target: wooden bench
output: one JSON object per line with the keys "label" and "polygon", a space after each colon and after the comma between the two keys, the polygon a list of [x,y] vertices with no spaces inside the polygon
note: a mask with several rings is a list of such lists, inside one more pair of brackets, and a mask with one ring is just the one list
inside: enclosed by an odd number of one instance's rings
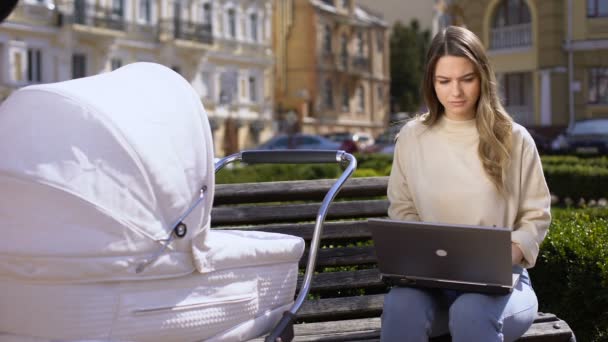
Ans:
{"label": "wooden bench", "polygon": [[[319,252],[309,297],[298,313],[298,323],[295,327],[295,341],[378,341],[383,298],[388,289],[382,281],[375,265],[376,257],[364,219],[372,217],[386,217],[388,205],[386,198],[387,177],[374,178],[352,178],[347,182],[331,205],[326,219],[321,240],[323,248]],[[222,229],[247,229],[288,234],[299,236],[309,242],[312,237],[316,215],[321,202],[334,180],[313,180],[284,182],[217,185],[212,214],[212,227]],[[574,335],[567,323],[550,313],[539,313],[533,325],[519,341],[574,341]],[[306,251],[300,263],[302,269],[306,265],[308,255]],[[450,341],[449,336],[443,336],[432,341]]]}

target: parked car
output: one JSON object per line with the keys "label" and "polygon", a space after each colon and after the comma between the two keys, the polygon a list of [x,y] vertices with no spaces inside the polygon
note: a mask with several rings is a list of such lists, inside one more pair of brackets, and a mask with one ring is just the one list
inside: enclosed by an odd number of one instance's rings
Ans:
{"label": "parked car", "polygon": [[339,132],[335,133],[331,133],[325,134],[322,136],[332,141],[340,144],[339,149],[345,151],[349,153],[355,153],[359,151],[359,147],[355,141],[353,133],[347,132]]}
{"label": "parked car", "polygon": [[366,150],[367,152],[374,153],[393,154],[394,147],[395,143],[395,138],[398,131],[394,130],[388,130],[384,132],[377,136],[375,140],[373,145],[369,146]]}
{"label": "parked car", "polygon": [[552,148],[559,152],[582,154],[608,154],[608,118],[597,118],[595,119],[588,119],[575,122],[573,126],[564,133],[556,138],[552,143]]}
{"label": "parked car", "polygon": [[327,150],[339,150],[340,144],[320,136],[308,134],[302,134],[286,135],[277,135],[266,142],[258,146],[256,149],[263,150],[286,149],[304,149]]}
{"label": "parked car", "polygon": [[358,132],[354,134],[353,135],[353,141],[355,141],[359,148],[359,149],[363,151],[374,144],[375,141],[372,135],[368,133],[362,132]]}

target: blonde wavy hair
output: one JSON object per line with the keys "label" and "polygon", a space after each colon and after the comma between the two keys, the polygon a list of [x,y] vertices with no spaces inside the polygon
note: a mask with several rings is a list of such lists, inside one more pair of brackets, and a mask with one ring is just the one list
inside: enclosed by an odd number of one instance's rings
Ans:
{"label": "blonde wavy hair", "polygon": [[444,56],[464,57],[472,62],[480,79],[480,94],[477,104],[475,119],[479,135],[478,154],[486,173],[499,192],[506,193],[505,175],[511,156],[511,149],[512,119],[505,110],[499,99],[495,74],[489,62],[482,44],[476,35],[465,28],[454,26],[449,26],[434,37],[430,45],[427,55],[422,91],[429,112],[421,116],[422,122],[429,126],[433,126],[444,113],[445,109],[437,97],[434,86],[435,73],[437,61]]}

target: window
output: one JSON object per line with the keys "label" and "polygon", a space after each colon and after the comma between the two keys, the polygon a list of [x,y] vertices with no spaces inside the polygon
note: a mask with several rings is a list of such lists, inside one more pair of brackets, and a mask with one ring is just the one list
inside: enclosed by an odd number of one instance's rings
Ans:
{"label": "window", "polygon": [[151,0],[139,0],[139,20],[145,23],[151,23],[152,20],[151,5],[152,7]]}
{"label": "window", "polygon": [[363,86],[359,86],[357,90],[358,106],[357,110],[358,110],[359,113],[363,113],[365,110],[365,92]]}
{"label": "window", "polygon": [[349,7],[349,0],[342,0],[342,7],[346,9],[350,8]]}
{"label": "window", "polygon": [[236,14],[235,10],[231,8],[227,11],[228,19],[228,32],[230,37],[232,38],[236,38]]}
{"label": "window", "polygon": [[377,88],[377,101],[380,106],[384,100],[384,94],[382,85],[378,85]]}
{"label": "window", "polygon": [[204,3],[202,7],[202,23],[210,25],[212,24],[212,9],[211,4],[207,2],[208,3]]}
{"label": "window", "polygon": [[608,16],[608,0],[587,0],[587,16],[590,17],[604,17]]}
{"label": "window", "polygon": [[112,58],[111,61],[111,69],[112,71],[117,69],[121,67],[122,67],[123,64],[121,59],[119,58]]}
{"label": "window", "polygon": [[493,25],[494,28],[530,23],[531,19],[530,13],[527,5],[524,0],[503,0],[497,7]]}
{"label": "window", "polygon": [[328,80],[325,81],[324,90],[324,103],[325,107],[330,109],[333,108],[333,86],[332,81],[328,79]]}
{"label": "window", "polygon": [[376,37],[377,51],[379,52],[383,52],[384,48],[384,34],[382,31],[378,31]]}
{"label": "window", "polygon": [[330,25],[326,25],[324,26],[323,35],[323,52],[326,54],[330,54],[332,50],[332,42],[331,31],[331,27]]}
{"label": "window", "polygon": [[249,93],[250,101],[252,102],[256,102],[257,100],[257,85],[256,78],[252,76],[250,76],[248,80],[249,86]]}
{"label": "window", "polygon": [[525,0],[504,0],[497,6],[493,20],[491,34],[491,48],[495,49],[510,48],[526,46],[530,46],[532,42],[531,14]]}
{"label": "window", "polygon": [[42,62],[41,57],[41,49],[33,49],[31,48],[27,50],[27,79],[29,82],[36,83],[42,82],[42,73],[41,66]]}
{"label": "window", "polygon": [[502,76],[501,82],[501,89],[503,93],[504,105],[508,107],[519,106],[532,106],[531,96],[532,92],[531,85],[532,81],[529,73],[510,73]]}
{"label": "window", "polygon": [[608,104],[608,68],[593,68],[589,70],[588,97],[588,104]]}
{"label": "window", "polygon": [[258,41],[258,17],[256,13],[251,13],[250,16],[250,27],[251,39],[254,41]]}
{"label": "window", "polygon": [[112,0],[112,9],[111,11],[112,15],[123,18],[122,17],[124,16],[124,0]]}
{"label": "window", "polygon": [[238,71],[225,71],[220,74],[220,96],[219,100],[220,104],[228,104],[233,103],[237,96],[238,86]]}
{"label": "window", "polygon": [[86,0],[75,0],[74,3],[74,22],[78,24],[85,24],[87,20],[87,7]]}
{"label": "window", "polygon": [[86,55],[78,53],[76,53],[72,55],[72,78],[76,79],[77,78],[85,77],[86,75]]}
{"label": "window", "polygon": [[202,81],[204,89],[203,90],[203,97],[206,99],[213,99],[213,76],[212,72],[207,71],[203,71],[201,74]]}
{"label": "window", "polygon": [[348,112],[350,111],[349,96],[348,87],[345,85],[342,90],[342,111],[344,112]]}
{"label": "window", "polygon": [[341,38],[341,64],[344,68],[347,64],[348,54],[348,39],[346,35],[347,34],[343,34]]}
{"label": "window", "polygon": [[357,52],[359,56],[363,56],[364,54],[364,42],[363,33],[362,31],[358,31],[357,34]]}

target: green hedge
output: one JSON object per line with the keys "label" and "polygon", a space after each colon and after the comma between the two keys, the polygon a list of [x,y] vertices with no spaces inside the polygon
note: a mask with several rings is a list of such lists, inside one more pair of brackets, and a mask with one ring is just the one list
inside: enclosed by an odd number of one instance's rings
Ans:
{"label": "green hedge", "polygon": [[553,313],[568,322],[580,341],[608,341],[608,209],[553,209],[554,217],[548,234],[543,243],[536,267],[530,269],[533,286],[538,296],[541,311]]}
{"label": "green hedge", "polygon": [[582,165],[598,167],[603,168],[608,168],[608,157],[604,156],[600,157],[583,157],[566,155],[564,156],[548,156],[541,156],[542,161],[544,165]]}
{"label": "green hedge", "polygon": [[598,166],[594,166],[581,164],[546,164],[543,166],[545,175],[550,191],[561,199],[569,197],[575,201],[581,198],[588,199],[608,198],[608,167],[603,168]]}

